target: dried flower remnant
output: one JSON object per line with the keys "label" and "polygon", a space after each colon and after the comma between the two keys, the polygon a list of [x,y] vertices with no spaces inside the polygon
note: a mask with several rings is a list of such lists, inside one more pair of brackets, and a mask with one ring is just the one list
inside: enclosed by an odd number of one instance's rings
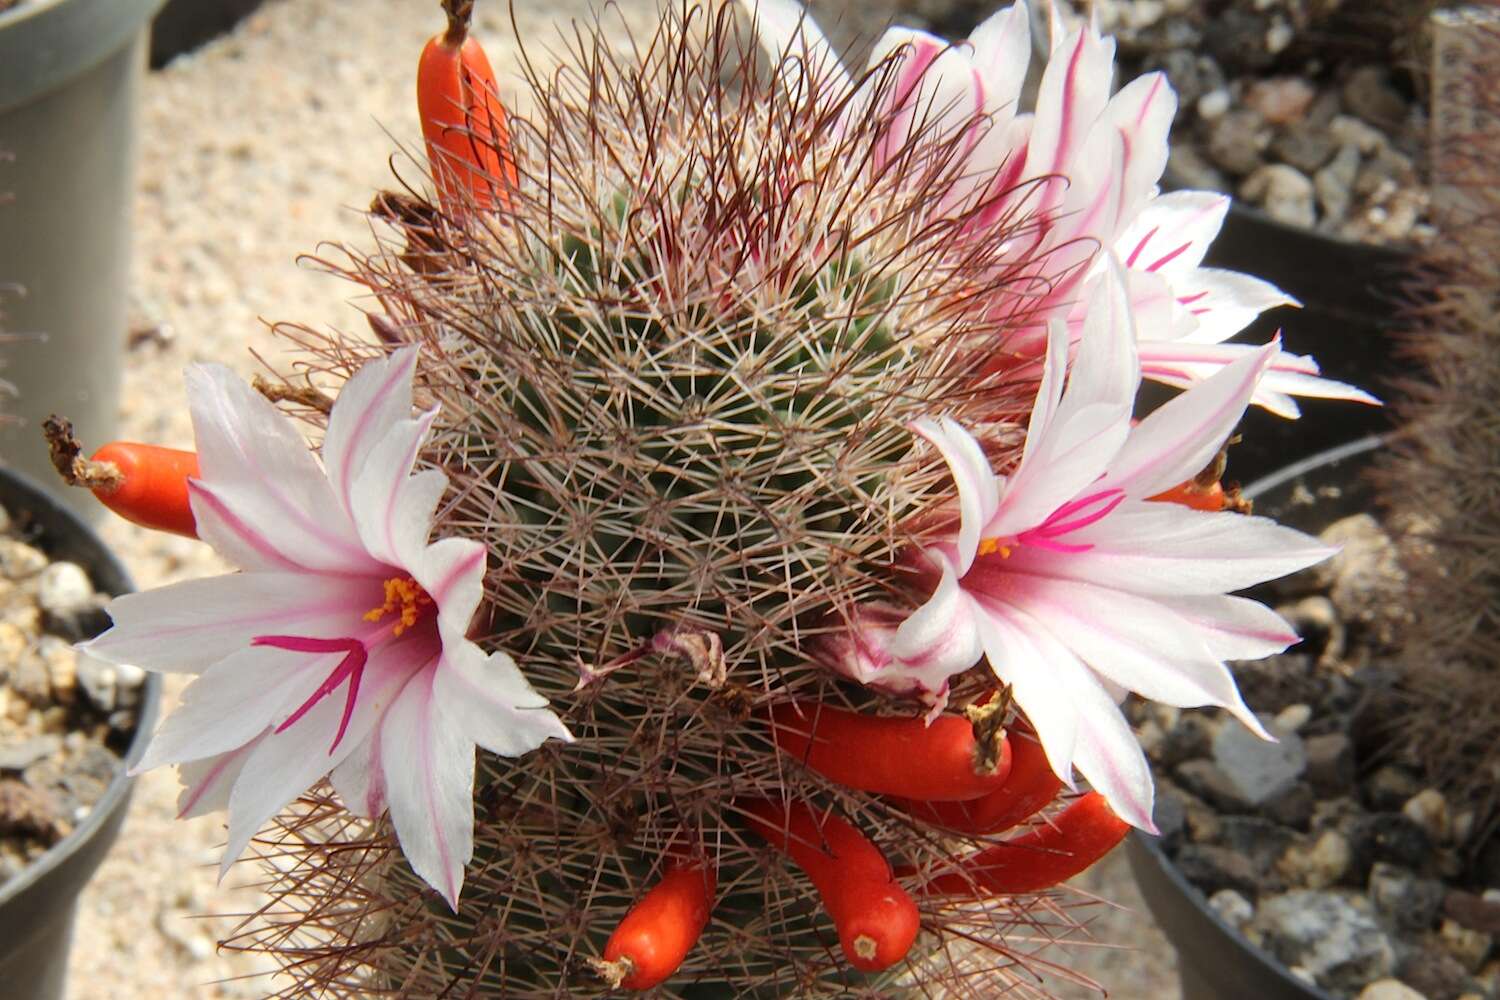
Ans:
{"label": "dried flower remnant", "polygon": [[485,552],[473,542],[453,538],[428,543],[434,508],[448,483],[439,471],[411,472],[435,413],[411,416],[411,381],[417,350],[410,348],[366,366],[349,380],[331,412],[321,469],[289,421],[225,369],[205,366],[189,372],[190,396],[201,472],[187,481],[198,534],[243,571],[117,598],[107,607],[115,626],[85,646],[103,660],[200,675],[184,692],[182,705],[160,725],[136,771],[173,763],[183,765],[182,816],[229,809],[225,871],[264,823],[310,786],[327,775],[350,813],[374,818],[389,808],[403,852],[414,871],[456,906],[472,842],[474,745],[511,758],[569,733],[504,652],[483,653],[465,634],[480,597]]}

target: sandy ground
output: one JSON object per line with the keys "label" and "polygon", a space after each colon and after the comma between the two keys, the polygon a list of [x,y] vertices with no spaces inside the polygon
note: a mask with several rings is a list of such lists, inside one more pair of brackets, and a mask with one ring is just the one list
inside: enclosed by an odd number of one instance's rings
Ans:
{"label": "sandy ground", "polygon": [[[179,371],[189,362],[213,360],[247,374],[257,371],[256,353],[274,362],[281,350],[264,321],[288,319],[361,331],[364,323],[344,300],[351,289],[294,261],[330,239],[362,240],[368,230],[357,212],[390,177],[389,158],[397,142],[410,143],[419,131],[409,95],[415,54],[441,21],[432,0],[271,0],[233,34],[151,76],[143,116],[135,270],[138,323],[159,326],[168,339],[143,343],[129,355],[123,437],[183,445],[191,441]],[[81,901],[72,964],[72,1000],[258,997],[274,988],[262,960],[216,949],[236,921],[231,915],[257,906],[250,867],[233,871],[221,887],[214,872],[224,831],[221,817],[175,822],[176,777],[164,769],[141,778],[123,836]],[[1112,986],[1110,995],[1138,1000],[1177,997],[1170,950],[1143,913],[1121,856],[1091,872],[1083,887],[1128,909],[1100,908],[1093,931],[1106,946],[1050,956]],[[212,554],[193,542],[151,535],[114,520],[103,527],[144,588],[221,570]],[[548,37],[550,22],[589,14],[587,0],[522,3],[515,14],[526,37]],[[478,27],[498,68],[513,64],[514,44],[503,3],[481,4]],[[624,0],[621,16],[638,24],[648,16],[650,0]],[[1060,986],[1064,997],[1097,995]],[[183,685],[169,680],[169,704]]]}

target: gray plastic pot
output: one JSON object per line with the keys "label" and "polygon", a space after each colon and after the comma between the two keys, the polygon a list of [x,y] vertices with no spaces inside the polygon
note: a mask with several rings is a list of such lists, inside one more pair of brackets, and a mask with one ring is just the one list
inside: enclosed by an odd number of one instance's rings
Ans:
{"label": "gray plastic pot", "polygon": [[[0,995],[10,1000],[61,1000],[77,898],[117,836],[126,813],[132,786],[124,761],[105,792],[82,823],[20,875],[0,886]],[[97,590],[117,595],[133,589],[126,571],[84,522],[50,495],[15,474],[0,470],[0,501],[20,526],[37,531],[37,544],[53,558],[73,561],[88,571]],[[160,679],[149,674],[142,696],[140,713],[127,754],[128,762],[138,758],[154,725],[160,694]]]}
{"label": "gray plastic pot", "polygon": [[[1156,922],[1177,951],[1182,1000],[1334,1000],[1328,993],[1292,975],[1278,960],[1245,938],[1208,907],[1204,894],[1184,877],[1155,838],[1134,832],[1127,842],[1127,855],[1141,893]],[[1252,484],[1244,493],[1255,502],[1255,512],[1313,533],[1340,517],[1368,508],[1370,501],[1369,486],[1358,476],[1383,439],[1372,435],[1294,463]]]}
{"label": "gray plastic pot", "polygon": [[[0,461],[46,484],[55,482],[38,425],[52,411],[71,417],[83,440],[103,442],[114,437],[126,324],[138,95],[144,71],[148,22],[163,0],[26,0],[0,16],[0,291],[0,328],[20,339],[0,345],[1,376],[20,392],[2,408],[22,420],[0,423]],[[64,500],[81,512],[97,510],[86,495]]]}

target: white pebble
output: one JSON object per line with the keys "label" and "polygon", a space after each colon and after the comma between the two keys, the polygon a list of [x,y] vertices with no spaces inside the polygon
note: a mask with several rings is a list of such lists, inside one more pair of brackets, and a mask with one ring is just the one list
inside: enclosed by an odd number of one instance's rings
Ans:
{"label": "white pebble", "polygon": [[1229,109],[1232,103],[1232,98],[1228,90],[1224,88],[1217,88],[1201,96],[1197,103],[1197,114],[1206,121],[1212,121],[1222,117]]}
{"label": "white pebble", "polygon": [[37,593],[38,603],[45,612],[58,617],[71,616],[89,607],[93,600],[95,591],[87,573],[79,566],[70,562],[54,562],[41,572]]}

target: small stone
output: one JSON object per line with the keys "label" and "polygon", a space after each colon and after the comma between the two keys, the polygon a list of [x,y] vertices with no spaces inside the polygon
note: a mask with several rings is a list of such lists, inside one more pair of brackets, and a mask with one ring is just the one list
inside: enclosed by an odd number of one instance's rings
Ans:
{"label": "small stone", "polygon": [[60,617],[67,617],[92,606],[95,592],[88,574],[78,565],[70,562],[60,561],[47,566],[38,577],[37,600],[44,612]]}
{"label": "small stone", "polygon": [[1354,820],[1348,833],[1349,840],[1355,854],[1357,867],[1363,872],[1377,861],[1385,861],[1413,869],[1420,868],[1432,855],[1432,841],[1424,829],[1407,817],[1399,813],[1371,813]]}
{"label": "small stone", "polygon": [[1399,188],[1415,184],[1417,177],[1414,161],[1403,153],[1389,147],[1383,147],[1363,163],[1352,188],[1356,194],[1380,202],[1388,201]]}
{"label": "small stone", "polygon": [[53,697],[62,704],[72,704],[78,683],[77,668],[78,653],[71,644],[53,635],[44,635],[38,642],[37,655],[47,670],[48,681]]}
{"label": "small stone", "polygon": [[1266,32],[1265,39],[1266,51],[1273,56],[1278,55],[1287,49],[1295,39],[1295,30],[1287,21],[1281,18],[1276,18]]}
{"label": "small stone", "polygon": [[1389,145],[1389,140],[1384,133],[1357,118],[1347,115],[1335,115],[1328,124],[1328,136],[1341,146],[1351,146],[1364,156],[1374,155],[1379,150]]}
{"label": "small stone", "polygon": [[1344,107],[1364,121],[1379,128],[1387,130],[1399,128],[1408,116],[1408,102],[1391,86],[1389,70],[1379,66],[1366,66],[1355,70],[1345,81],[1341,89]]}
{"label": "small stone", "polygon": [[1401,813],[1424,829],[1435,843],[1445,843],[1449,841],[1452,831],[1452,823],[1446,799],[1440,791],[1430,788],[1424,790],[1411,798],[1402,806]]}
{"label": "small stone", "polygon": [[1185,761],[1175,769],[1175,776],[1185,789],[1222,810],[1232,813],[1249,811],[1251,804],[1245,800],[1238,786],[1212,761],[1200,759]]}
{"label": "small stone", "polygon": [[1258,930],[1266,947],[1288,966],[1298,965],[1310,971],[1320,987],[1348,992],[1393,973],[1397,958],[1391,941],[1369,913],[1363,897],[1328,891],[1297,890],[1261,900],[1250,926]]}
{"label": "small stone", "polygon": [[1232,97],[1228,89],[1224,87],[1218,87],[1202,94],[1196,101],[1196,110],[1198,115],[1202,120],[1212,122],[1221,118],[1228,112],[1232,105]]}
{"label": "small stone", "polygon": [[1215,733],[1219,731],[1220,724],[1203,712],[1184,712],[1180,716],[1176,725],[1166,730],[1164,739],[1159,749],[1158,759],[1164,766],[1169,767],[1193,758],[1205,757],[1209,755]]}
{"label": "small stone", "polygon": [[1333,156],[1339,147],[1327,134],[1325,130],[1299,122],[1287,127],[1273,139],[1270,149],[1274,155],[1304,173],[1311,174],[1323,167]]}
{"label": "small stone", "polygon": [[1311,889],[1325,889],[1337,884],[1349,871],[1352,861],[1352,850],[1346,837],[1336,830],[1327,830],[1322,833],[1311,846],[1295,844],[1286,850],[1277,863],[1276,870],[1293,886]]}
{"label": "small stone", "polygon": [[0,537],[0,573],[10,580],[21,581],[35,576],[47,567],[48,560],[45,554],[33,547],[12,538]]}
{"label": "small stone", "polygon": [[1358,995],[1357,1000],[1429,1000],[1425,995],[1413,989],[1397,979],[1387,978],[1370,983]]}
{"label": "small stone", "polygon": [[1409,771],[1396,765],[1382,765],[1364,783],[1364,798],[1371,808],[1378,811],[1390,811],[1399,809],[1422,789],[1421,781]]}
{"label": "small stone", "polygon": [[1268,819],[1258,816],[1221,816],[1217,843],[1247,857],[1262,875],[1269,874],[1282,854],[1292,845],[1294,838],[1293,832]]}
{"label": "small stone", "polygon": [[1261,205],[1271,218],[1286,225],[1310,229],[1316,223],[1315,190],[1312,180],[1294,168],[1285,164],[1271,164],[1257,169],[1241,185],[1240,194],[1244,199]]}
{"label": "small stone", "polygon": [[1206,147],[1209,158],[1217,166],[1237,176],[1249,175],[1262,165],[1262,155],[1271,140],[1259,113],[1246,109],[1238,109],[1226,113],[1213,122],[1210,128]]}
{"label": "small stone", "polygon": [[1297,733],[1311,720],[1313,713],[1312,707],[1304,703],[1296,703],[1281,710],[1275,716],[1271,727],[1275,732],[1285,734],[1293,734]]}
{"label": "small stone", "polygon": [[1156,760],[1167,736],[1158,724],[1152,719],[1146,719],[1135,727],[1135,734],[1137,742],[1149,759]]}
{"label": "small stone", "polygon": [[1173,145],[1169,152],[1167,170],[1175,182],[1189,189],[1225,191],[1231,189],[1228,179],[1191,146],[1179,143]]}
{"label": "small stone", "polygon": [[1306,759],[1302,739],[1295,734],[1287,734],[1278,743],[1263,740],[1241,725],[1225,725],[1215,736],[1213,742],[1213,761],[1224,774],[1240,800],[1251,806],[1259,805],[1289,790],[1305,771]]}
{"label": "small stone", "polygon": [[1265,817],[1287,828],[1305,831],[1310,829],[1318,799],[1310,784],[1305,781],[1299,781],[1286,792],[1262,804],[1261,811]]}
{"label": "small stone", "polygon": [[1412,618],[1407,578],[1396,545],[1373,516],[1363,513],[1340,519],[1319,534],[1320,540],[1340,548],[1339,552],[1314,570],[1315,578],[1325,583],[1330,598],[1347,624],[1362,626],[1366,636],[1378,646],[1388,648],[1394,645]]}
{"label": "small stone", "polygon": [[1441,948],[1432,944],[1430,938],[1424,942],[1409,946],[1398,964],[1397,974],[1403,982],[1433,1000],[1455,1000],[1469,990],[1480,987],[1476,981],[1458,960]]}
{"label": "small stone", "polygon": [[1355,178],[1359,176],[1359,149],[1351,144],[1342,145],[1331,161],[1313,177],[1313,186],[1317,191],[1317,201],[1323,209],[1323,217],[1330,222],[1339,222],[1349,215],[1349,208],[1355,200]]}
{"label": "small stone", "polygon": [[21,742],[7,745],[0,745],[0,771],[23,771],[42,758],[58,753],[63,748],[63,739],[55,734],[45,734]]}
{"label": "small stone", "polygon": [[1154,803],[1153,818],[1163,847],[1169,851],[1173,850],[1184,834],[1186,826],[1186,808],[1183,798],[1184,793],[1164,780],[1158,780],[1157,791]]}
{"label": "small stone", "polygon": [[1254,906],[1246,897],[1231,889],[1222,889],[1212,894],[1208,899],[1208,906],[1227,924],[1238,931],[1254,917]]}
{"label": "small stone", "polygon": [[1189,844],[1181,847],[1173,861],[1187,879],[1207,894],[1228,888],[1253,896],[1260,886],[1260,877],[1251,861],[1243,855],[1228,848],[1205,844]]}
{"label": "small stone", "polygon": [[78,680],[92,704],[102,712],[112,712],[117,708],[118,690],[118,676],[114,666],[86,653],[79,653],[77,661],[77,672]]}
{"label": "small stone", "polygon": [[1353,743],[1349,736],[1342,731],[1305,738],[1305,749],[1307,764],[1306,772],[1307,778],[1315,790],[1329,795],[1347,791],[1354,786],[1357,774]]}
{"label": "small stone", "polygon": [[1438,939],[1444,950],[1453,956],[1470,972],[1477,972],[1483,965],[1493,945],[1493,939],[1490,935],[1464,927],[1453,919],[1444,919],[1439,928]]}
{"label": "small stone", "polygon": [[132,664],[114,664],[117,688],[117,704],[124,708],[133,708],[139,705],[147,674],[145,670]]}
{"label": "small stone", "polygon": [[1306,113],[1317,93],[1314,87],[1303,78],[1291,76],[1284,76],[1255,81],[1245,92],[1243,103],[1260,114],[1265,121],[1274,125],[1284,125],[1297,121]]}
{"label": "small stone", "polygon": [[1368,894],[1377,912],[1399,930],[1410,932],[1425,932],[1435,927],[1447,889],[1440,881],[1419,876],[1411,870],[1384,862],[1376,862],[1372,867],[1368,882]]}

